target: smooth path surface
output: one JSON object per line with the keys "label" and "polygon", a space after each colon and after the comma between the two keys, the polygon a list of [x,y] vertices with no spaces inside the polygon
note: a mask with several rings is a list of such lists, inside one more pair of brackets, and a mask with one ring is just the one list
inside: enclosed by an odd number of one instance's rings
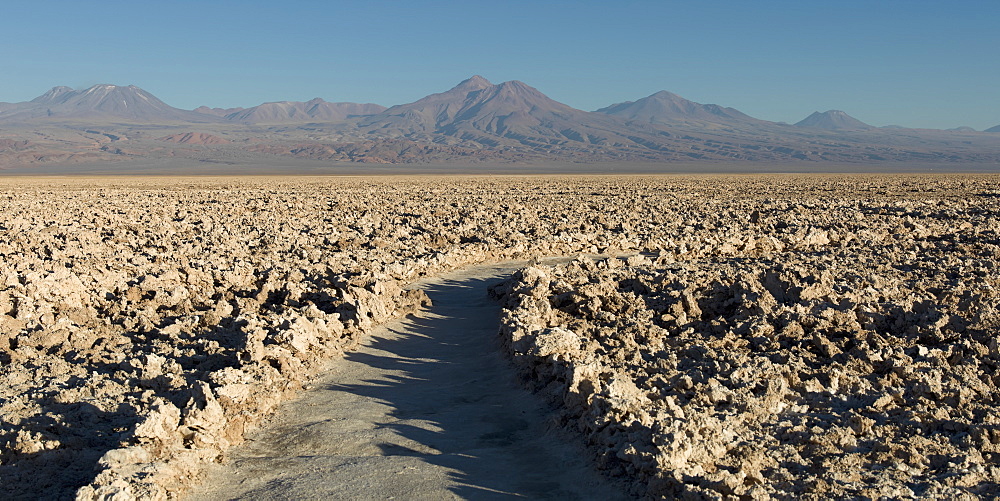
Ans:
{"label": "smooth path surface", "polygon": [[497,337],[499,306],[487,296],[487,287],[515,269],[511,264],[474,267],[423,282],[422,286],[434,303],[428,311],[389,323],[375,331],[359,350],[334,363],[328,373],[299,398],[284,405],[274,419],[242,446],[233,450],[227,463],[210,467],[206,480],[188,497],[195,500],[248,499],[622,499],[626,497],[594,471],[581,447],[550,423],[551,414],[536,396],[522,388],[500,351]]}

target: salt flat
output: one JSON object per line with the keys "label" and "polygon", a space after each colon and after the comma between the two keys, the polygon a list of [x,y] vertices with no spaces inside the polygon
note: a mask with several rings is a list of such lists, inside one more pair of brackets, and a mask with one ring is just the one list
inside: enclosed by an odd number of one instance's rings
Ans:
{"label": "salt flat", "polygon": [[[427,298],[411,284],[474,264],[547,256],[614,254],[636,256],[622,281],[677,272],[678,266],[756,270],[763,266],[795,270],[793,288],[823,283],[839,295],[847,292],[830,260],[897,281],[872,282],[858,300],[898,304],[904,329],[918,332],[898,357],[887,353],[881,358],[901,362],[898,378],[916,377],[935,360],[958,364],[985,385],[994,384],[992,347],[975,336],[991,328],[997,242],[997,177],[991,175],[784,175],[565,176],[4,178],[0,184],[0,253],[4,267],[0,274],[0,474],[4,498],[97,497],[116,493],[151,498],[180,495],[196,484],[207,464],[222,461],[283,402],[293,399],[334,360],[349,355],[383,323],[427,309]],[[966,429],[958,417],[929,417],[912,413],[941,413],[924,395],[938,394],[948,406],[950,382],[943,380],[941,388],[892,400],[903,415],[942,425],[913,427],[935,440],[969,435],[963,458],[859,457],[858,472],[894,466],[890,485],[927,493],[926,477],[965,469],[979,476],[946,488],[975,494],[993,485],[996,455],[991,422]],[[604,473],[633,483],[631,494],[641,494],[674,471],[660,465],[656,450],[635,448],[647,434],[636,428],[635,439],[607,442],[588,453]],[[568,307],[571,294],[610,301],[642,290],[579,290],[569,278],[566,283],[526,284],[520,295],[537,294],[553,308]],[[572,322],[593,322],[583,310],[566,311],[522,326],[532,340],[537,330],[559,327],[615,347],[615,329],[587,331]],[[690,325],[649,306],[666,337],[712,334],[711,319],[682,308]],[[794,310],[812,348],[825,346],[823,331],[812,332],[826,310]],[[689,352],[666,350],[669,343],[631,362],[644,370]],[[807,465],[761,475],[791,475],[784,483],[820,486]],[[522,372],[529,381],[558,393],[561,373]],[[557,401],[556,420],[579,433],[571,403]],[[646,314],[623,301],[613,315],[623,323]],[[646,425],[616,411],[601,416],[629,427]],[[718,313],[721,326],[742,312],[707,308],[701,315]],[[921,315],[900,291],[911,294],[935,315]],[[765,316],[760,319],[780,333],[788,319]],[[875,322],[866,336],[885,336],[891,327]],[[714,462],[700,468],[730,471],[737,466]],[[733,489],[722,477],[701,486]],[[688,383],[667,379],[664,395]],[[987,391],[956,397],[982,403]],[[779,338],[773,363],[785,363]],[[724,388],[731,373],[711,376]],[[546,299],[547,290],[569,295]]]}

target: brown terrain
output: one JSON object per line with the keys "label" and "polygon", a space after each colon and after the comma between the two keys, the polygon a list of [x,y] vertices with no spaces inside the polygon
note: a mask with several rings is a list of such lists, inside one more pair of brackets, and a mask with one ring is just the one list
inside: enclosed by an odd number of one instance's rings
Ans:
{"label": "brown terrain", "polygon": [[182,144],[212,145],[217,144],[229,144],[231,141],[209,134],[197,132],[189,132],[185,133],[180,133],[158,138],[160,141],[164,141]]}
{"label": "brown terrain", "polygon": [[[1000,166],[1000,136],[994,128],[979,132],[966,128],[943,130],[869,126],[841,111],[816,112],[795,125],[759,120],[730,107],[696,103],[665,91],[588,113],[556,101],[521,81],[494,84],[477,75],[446,91],[385,109],[382,105],[323,101],[277,101],[247,108],[212,108],[203,106],[192,111],[173,108],[137,86],[98,85],[81,91],[59,86],[29,102],[0,104],[0,168],[24,173],[72,171],[72,166],[120,164],[118,171],[141,171],[152,162],[179,161],[214,172],[209,166],[231,165],[233,174],[242,166],[264,163],[281,164],[283,173],[309,172],[311,164],[441,164],[552,165],[553,161],[582,167],[560,171],[586,171],[589,164],[614,163],[629,171],[666,171],[681,163],[695,163],[693,170],[729,171],[732,164],[751,171],[785,170],[782,165],[794,165],[798,171],[850,170],[879,164],[882,171],[922,165],[924,170],[997,170]],[[191,149],[191,143],[166,144],[159,139],[194,132],[226,139]],[[185,170],[173,165],[172,173]]]}
{"label": "brown terrain", "polygon": [[[989,497],[1000,489],[1000,436],[997,419],[997,268],[1000,193],[995,175],[773,175],[769,176],[158,178],[8,178],[2,181],[0,301],[0,495],[5,499],[167,499],[181,497],[264,421],[345,355],[355,364],[374,359],[350,354],[380,326],[415,311],[416,322],[490,285],[503,306],[500,337],[468,353],[504,349],[525,384],[550,401],[550,422],[566,430],[540,435],[585,446],[589,460],[629,496],[657,498]],[[479,280],[445,295],[416,284],[476,263],[583,254],[608,256],[555,265],[534,264],[491,281]],[[412,435],[405,447],[365,453],[413,459],[423,435]],[[414,352],[383,376],[388,382],[434,354]],[[446,376],[456,383],[477,382],[474,368]],[[504,492],[538,493],[546,484],[531,483]],[[373,348],[389,349],[394,339],[381,334]],[[292,489],[296,475],[273,486]]]}

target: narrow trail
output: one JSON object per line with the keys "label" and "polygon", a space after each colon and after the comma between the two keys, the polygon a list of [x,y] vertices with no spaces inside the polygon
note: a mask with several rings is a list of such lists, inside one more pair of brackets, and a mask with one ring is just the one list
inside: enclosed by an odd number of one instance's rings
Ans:
{"label": "narrow trail", "polygon": [[231,452],[228,462],[210,467],[203,483],[188,497],[192,500],[258,499],[622,499],[626,497],[594,471],[581,447],[567,439],[553,424],[544,403],[519,385],[513,370],[500,353],[497,335],[500,307],[486,295],[486,288],[517,268],[515,263],[472,267],[420,283],[435,305],[419,315],[397,320],[376,329],[360,349],[333,363],[327,374],[299,398],[284,405],[267,426]]}

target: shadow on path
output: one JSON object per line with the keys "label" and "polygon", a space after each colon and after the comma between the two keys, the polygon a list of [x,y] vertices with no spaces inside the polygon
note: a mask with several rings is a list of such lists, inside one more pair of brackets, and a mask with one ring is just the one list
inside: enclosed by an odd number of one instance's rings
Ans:
{"label": "shadow on path", "polygon": [[478,267],[423,284],[434,305],[428,311],[390,324],[374,333],[361,349],[336,362],[319,387],[284,408],[277,423],[244,450],[235,452],[227,474],[245,478],[219,492],[250,499],[281,497],[311,498],[490,499],[613,499],[625,497],[592,470],[581,448],[571,443],[551,421],[551,414],[539,399],[522,388],[507,361],[501,356],[497,337],[500,307],[487,296],[487,287],[501,279],[501,272],[511,272],[494,267]]}

